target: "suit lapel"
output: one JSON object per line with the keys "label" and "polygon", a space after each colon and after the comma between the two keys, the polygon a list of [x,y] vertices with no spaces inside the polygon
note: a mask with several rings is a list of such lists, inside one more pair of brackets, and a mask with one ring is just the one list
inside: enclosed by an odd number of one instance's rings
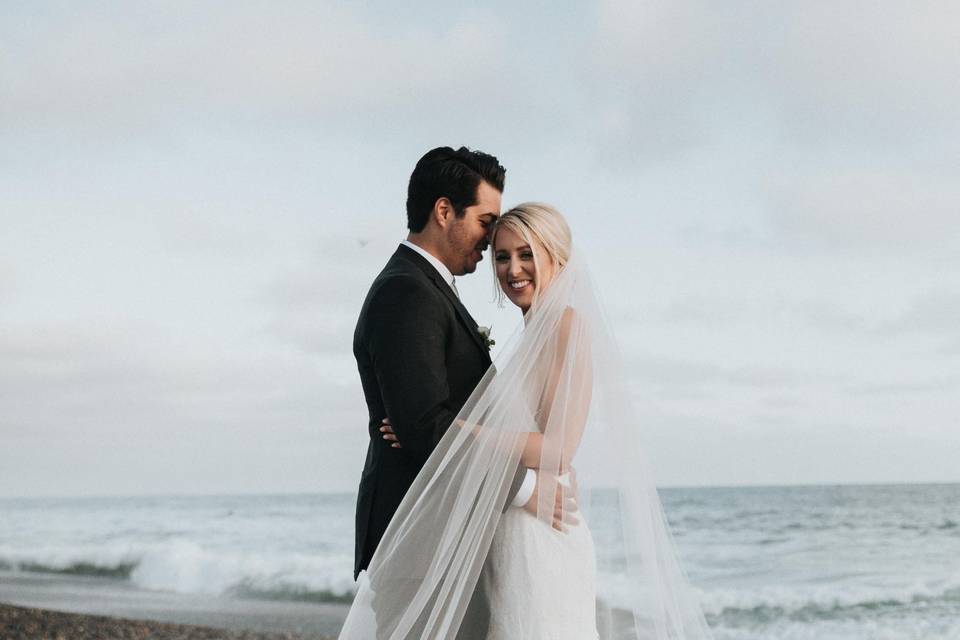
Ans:
{"label": "suit lapel", "polygon": [[452,305],[473,341],[489,359],[489,350],[480,335],[477,324],[450,286],[427,260],[407,246],[400,245],[394,256],[400,256],[418,266],[423,272],[437,287]]}
{"label": "suit lapel", "polygon": [[478,330],[478,325],[449,285],[445,282],[439,274],[434,274],[433,281],[449,301],[453,304],[454,308],[461,320],[465,325],[474,342],[481,348],[484,353],[489,352],[482,339]]}

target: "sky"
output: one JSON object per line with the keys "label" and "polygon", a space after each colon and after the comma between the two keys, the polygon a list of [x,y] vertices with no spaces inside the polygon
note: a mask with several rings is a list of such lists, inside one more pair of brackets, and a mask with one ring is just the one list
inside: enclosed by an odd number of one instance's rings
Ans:
{"label": "sky", "polygon": [[[960,481],[960,70],[959,7],[939,2],[537,2],[525,3],[241,2],[3,3],[0,11],[0,497],[356,491],[366,447],[366,410],[351,350],[353,327],[367,288],[405,234],[405,185],[418,158],[431,147],[465,145],[495,154],[508,169],[504,206],[531,200],[551,202],[563,212],[601,290],[621,348],[640,437],[662,486]],[[520,322],[519,311],[495,306],[488,255],[476,273],[457,281],[467,307],[503,344]]]}

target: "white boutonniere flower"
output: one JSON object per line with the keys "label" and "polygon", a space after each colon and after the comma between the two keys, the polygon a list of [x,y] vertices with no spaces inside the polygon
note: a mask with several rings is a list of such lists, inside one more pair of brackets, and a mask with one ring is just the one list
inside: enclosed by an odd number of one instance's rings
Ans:
{"label": "white boutonniere flower", "polygon": [[495,340],[491,338],[491,333],[492,327],[478,326],[477,330],[485,345],[488,351],[495,345]]}

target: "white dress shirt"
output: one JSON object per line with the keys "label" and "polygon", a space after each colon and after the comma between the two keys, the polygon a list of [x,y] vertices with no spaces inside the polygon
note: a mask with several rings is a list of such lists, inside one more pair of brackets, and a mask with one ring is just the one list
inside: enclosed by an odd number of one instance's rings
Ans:
{"label": "white dress shirt", "polygon": [[407,240],[402,240],[401,244],[413,250],[425,258],[437,271],[451,287],[457,295],[458,293],[454,285],[454,276],[444,263],[421,247]]}
{"label": "white dress shirt", "polygon": [[[436,270],[450,286],[459,299],[458,293],[454,284],[454,276],[444,263],[421,247],[407,240],[402,240],[401,244],[413,250],[425,258]],[[524,480],[518,492],[511,502],[511,506],[522,507],[529,501],[533,494],[536,482],[536,475],[535,471],[531,469],[527,469]]]}

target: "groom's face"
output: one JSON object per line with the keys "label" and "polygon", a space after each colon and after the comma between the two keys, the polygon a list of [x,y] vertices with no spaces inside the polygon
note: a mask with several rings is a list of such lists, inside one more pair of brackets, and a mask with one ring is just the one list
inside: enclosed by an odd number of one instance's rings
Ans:
{"label": "groom's face", "polygon": [[489,183],[482,181],[478,186],[476,204],[466,208],[462,218],[454,218],[447,229],[448,267],[455,276],[475,272],[478,263],[482,260],[482,254],[489,244],[489,236],[493,226],[500,214],[501,202],[501,193]]}

